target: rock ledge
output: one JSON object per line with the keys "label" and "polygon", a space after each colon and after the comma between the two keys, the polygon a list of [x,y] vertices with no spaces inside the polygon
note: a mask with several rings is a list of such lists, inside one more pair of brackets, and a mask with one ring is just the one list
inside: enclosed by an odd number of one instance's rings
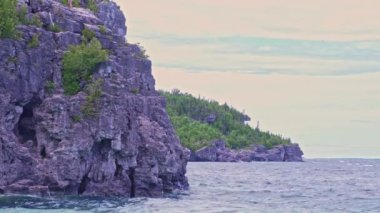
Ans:
{"label": "rock ledge", "polygon": [[246,162],[257,161],[265,161],[300,162],[304,161],[302,160],[303,153],[298,144],[294,144],[282,145],[276,146],[271,149],[268,149],[261,145],[254,146],[249,149],[239,150],[233,150],[226,147],[226,142],[219,140],[213,142],[210,146],[206,147],[191,153],[190,161],[201,162],[237,162],[242,161]]}

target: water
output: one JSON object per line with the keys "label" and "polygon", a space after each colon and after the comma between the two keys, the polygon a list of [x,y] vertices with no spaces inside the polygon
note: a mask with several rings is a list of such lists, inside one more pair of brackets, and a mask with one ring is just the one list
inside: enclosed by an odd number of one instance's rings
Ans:
{"label": "water", "polygon": [[321,160],[308,160],[303,163],[266,163],[262,162],[246,163],[188,163],[188,176],[191,186],[189,191],[174,195],[161,199],[153,199],[141,198],[129,200],[125,199],[96,199],[68,197],[61,199],[11,196],[0,197],[0,212],[14,213],[35,212],[151,212],[276,212],[380,212],[380,160],[344,159],[336,159],[330,160],[325,159]]}

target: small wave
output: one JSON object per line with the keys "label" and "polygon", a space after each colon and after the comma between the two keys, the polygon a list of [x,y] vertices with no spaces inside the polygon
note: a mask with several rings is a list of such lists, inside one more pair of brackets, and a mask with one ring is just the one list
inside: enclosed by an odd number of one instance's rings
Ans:
{"label": "small wave", "polygon": [[247,192],[251,194],[258,193],[270,193],[273,191],[269,190],[251,190]]}
{"label": "small wave", "polygon": [[281,194],[280,197],[283,198],[303,198],[308,196],[305,196],[299,193],[295,193],[297,194]]}

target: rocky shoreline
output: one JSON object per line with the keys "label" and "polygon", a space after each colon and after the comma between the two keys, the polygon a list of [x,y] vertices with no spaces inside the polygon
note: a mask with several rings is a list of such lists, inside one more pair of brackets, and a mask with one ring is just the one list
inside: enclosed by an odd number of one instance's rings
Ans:
{"label": "rocky shoreline", "polygon": [[210,146],[208,146],[191,153],[190,160],[188,161],[197,162],[237,162],[244,161],[242,162],[263,161],[290,162],[303,162],[303,153],[298,144],[279,145],[272,148],[268,149],[262,145],[255,145],[250,148],[241,150],[232,150],[227,147],[225,142],[221,140],[214,141]]}

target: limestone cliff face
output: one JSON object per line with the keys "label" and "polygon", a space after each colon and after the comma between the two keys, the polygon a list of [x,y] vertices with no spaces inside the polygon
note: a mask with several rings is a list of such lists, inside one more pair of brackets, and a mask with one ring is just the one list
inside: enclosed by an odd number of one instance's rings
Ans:
{"label": "limestone cliff face", "polygon": [[[181,146],[165,110],[165,99],[155,91],[155,83],[151,71],[151,61],[142,57],[140,47],[125,43],[126,28],[124,16],[116,4],[111,1],[96,1],[98,10],[94,13],[84,8],[69,8],[61,4],[59,0],[19,0],[19,6],[27,6],[28,16],[38,16],[42,21],[42,27],[21,25],[17,27],[22,38],[16,40],[6,39],[0,40],[0,193],[57,194],[104,196],[139,196],[160,197],[164,193],[189,187],[185,175],[189,152]],[[94,31],[101,44],[109,53],[109,60],[98,67],[94,76],[103,80],[102,95],[98,108],[98,115],[90,118],[83,116],[81,110],[86,100],[86,95],[83,91],[73,96],[65,96],[62,87],[62,57],[70,45],[80,44],[82,37],[81,32],[85,27]],[[28,48],[28,43],[36,34],[40,42],[38,47]],[[61,32],[52,32],[46,29],[53,24],[62,28]],[[54,88],[49,88],[47,84],[53,84]],[[105,31],[98,26],[105,26]]]}

